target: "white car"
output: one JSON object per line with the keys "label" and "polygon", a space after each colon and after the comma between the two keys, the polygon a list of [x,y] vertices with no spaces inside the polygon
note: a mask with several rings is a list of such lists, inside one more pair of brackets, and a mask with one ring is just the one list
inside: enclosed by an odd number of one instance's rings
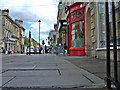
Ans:
{"label": "white car", "polygon": [[27,54],[29,54],[30,51],[30,55],[31,54],[34,54],[36,52],[33,50],[36,50],[32,47],[31,47],[29,52],[29,47],[27,50]]}

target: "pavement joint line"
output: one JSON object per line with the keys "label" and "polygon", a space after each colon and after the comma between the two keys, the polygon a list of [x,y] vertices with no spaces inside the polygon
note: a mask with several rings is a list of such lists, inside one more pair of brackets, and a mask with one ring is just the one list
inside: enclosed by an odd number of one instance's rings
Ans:
{"label": "pavement joint line", "polygon": [[5,71],[30,71],[33,70],[31,71],[43,70],[59,70],[57,69],[9,69]]}
{"label": "pavement joint line", "polygon": [[32,68],[34,69],[38,66],[36,65]]}
{"label": "pavement joint line", "polygon": [[82,76],[83,76],[87,79],[94,84],[96,83],[93,81],[85,75],[83,73]]}
{"label": "pavement joint line", "polygon": [[16,76],[15,76],[9,80],[1,86],[0,87],[1,88],[6,84],[13,80]]}
{"label": "pavement joint line", "polygon": [[0,73],[1,74],[2,74],[8,71],[8,69],[3,71]]}
{"label": "pavement joint line", "polygon": [[61,77],[61,73],[59,69],[58,68],[58,72]]}

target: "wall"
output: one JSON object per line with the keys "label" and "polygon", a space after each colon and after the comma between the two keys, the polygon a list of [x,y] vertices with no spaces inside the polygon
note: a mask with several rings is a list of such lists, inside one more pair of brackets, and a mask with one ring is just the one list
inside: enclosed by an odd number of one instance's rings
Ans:
{"label": "wall", "polygon": [[96,17],[96,13],[97,15],[96,10],[96,2],[91,2],[86,6],[85,11],[85,27],[86,25],[85,30],[85,36],[86,34],[85,39],[85,45],[86,51],[85,49],[86,55],[89,55],[93,57],[96,57],[96,53],[97,43],[97,29],[96,25],[97,27],[96,22],[97,22]]}
{"label": "wall", "polygon": [[92,43],[91,38],[91,15],[90,4],[87,8],[86,6],[85,13],[85,55],[90,56],[91,56],[91,47]]}

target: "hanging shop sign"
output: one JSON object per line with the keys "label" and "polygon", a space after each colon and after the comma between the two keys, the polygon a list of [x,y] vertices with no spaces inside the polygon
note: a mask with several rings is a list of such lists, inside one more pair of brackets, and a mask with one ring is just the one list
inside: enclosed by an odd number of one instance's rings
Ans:
{"label": "hanging shop sign", "polygon": [[83,5],[81,4],[79,5],[77,5],[73,7],[70,9],[70,13],[75,11],[83,7]]}
{"label": "hanging shop sign", "polygon": [[58,9],[63,10],[64,9],[64,5],[63,4],[59,4],[58,7]]}
{"label": "hanging shop sign", "polygon": [[80,9],[76,11],[71,13],[71,21],[81,18],[83,18],[83,13],[82,9]]}

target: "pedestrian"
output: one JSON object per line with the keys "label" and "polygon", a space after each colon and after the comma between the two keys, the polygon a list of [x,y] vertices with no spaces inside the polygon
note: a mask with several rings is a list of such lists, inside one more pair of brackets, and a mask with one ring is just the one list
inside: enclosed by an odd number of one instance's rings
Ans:
{"label": "pedestrian", "polygon": [[28,49],[26,49],[26,55],[28,55],[28,51],[27,53]]}
{"label": "pedestrian", "polygon": [[41,52],[43,55],[44,51],[43,48],[42,48]]}
{"label": "pedestrian", "polygon": [[1,53],[3,53],[3,46],[1,49]]}
{"label": "pedestrian", "polygon": [[45,53],[47,53],[47,46],[45,44]]}

